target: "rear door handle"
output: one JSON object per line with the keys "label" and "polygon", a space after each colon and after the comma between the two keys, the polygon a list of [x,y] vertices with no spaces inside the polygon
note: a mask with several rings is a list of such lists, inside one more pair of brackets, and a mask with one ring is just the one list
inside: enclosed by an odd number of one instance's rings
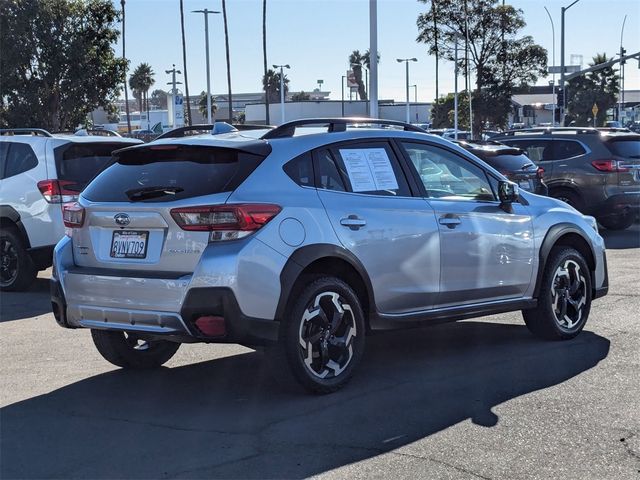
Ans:
{"label": "rear door handle", "polygon": [[438,222],[440,223],[438,224],[444,225],[451,229],[452,229],[459,225],[461,222],[460,218],[456,216],[444,216],[439,218]]}
{"label": "rear door handle", "polygon": [[350,215],[346,218],[342,218],[340,221],[340,224],[349,228],[353,230],[356,230],[366,225],[366,220],[360,218],[356,215]]}

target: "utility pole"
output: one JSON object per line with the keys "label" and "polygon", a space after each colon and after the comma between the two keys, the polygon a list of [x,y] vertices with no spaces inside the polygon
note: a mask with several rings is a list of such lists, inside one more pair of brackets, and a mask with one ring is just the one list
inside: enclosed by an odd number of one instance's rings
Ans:
{"label": "utility pole", "polygon": [[341,113],[343,118],[345,115],[344,95],[344,85],[346,77],[346,76],[343,75],[341,78]]}
{"label": "utility pole", "polygon": [[572,6],[581,0],[575,0],[567,7],[561,7],[561,56],[560,83],[560,87],[563,91],[563,101],[561,106],[560,104],[561,118],[561,126],[565,126],[565,116],[566,114],[565,109],[566,101],[565,78],[565,12]]}
{"label": "utility pole", "polygon": [[220,14],[220,11],[215,11],[209,10],[205,8],[204,10],[196,10],[191,13],[201,13],[204,15],[205,27],[205,39],[206,61],[206,70],[207,92],[207,120],[208,124],[212,124],[211,101],[211,93],[210,70],[209,38],[208,27],[208,14]]}
{"label": "utility pole", "polygon": [[274,69],[280,68],[280,90],[281,112],[281,124],[285,124],[285,104],[284,81],[284,77],[283,68],[290,69],[290,65],[286,64],[282,65],[273,65]]}
{"label": "utility pole", "polygon": [[377,0],[369,0],[369,9],[370,43],[370,70],[371,75],[370,80],[370,114],[372,118],[378,118],[379,115],[378,110],[378,57],[377,34]]}
{"label": "utility pole", "polygon": [[400,63],[404,62],[406,69],[406,80],[405,84],[406,90],[406,123],[410,123],[410,108],[409,85],[409,62],[417,62],[417,58],[406,58],[404,59],[395,59]]}
{"label": "utility pole", "polygon": [[172,125],[175,129],[176,119],[176,111],[175,98],[178,93],[177,87],[175,86],[182,83],[176,80],[176,74],[181,74],[181,72],[175,68],[175,64],[173,64],[171,70],[165,70],[165,73],[172,75],[172,81],[167,83],[168,85],[172,85],[171,96],[173,117],[172,120]]}
{"label": "utility pole", "polygon": [[623,47],[623,40],[624,28],[626,23],[627,15],[625,14],[621,30],[620,45],[620,69],[621,77],[620,92],[621,90],[618,112],[618,121],[622,121],[622,114],[624,106],[624,93],[625,71],[625,65],[626,61],[622,59],[626,55],[626,51]]}
{"label": "utility pole", "polygon": [[456,34],[454,38],[454,88],[454,137],[456,141],[458,138],[458,35]]}
{"label": "utility pole", "polygon": [[[549,18],[551,24],[552,30],[552,63],[555,68],[555,32],[554,23],[551,15],[549,11],[545,5],[544,8]],[[556,98],[555,89],[555,73],[553,73],[551,82],[552,88],[553,107],[552,114],[552,126],[555,127]]]}
{"label": "utility pole", "polygon": [[[127,76],[127,72],[128,68],[126,66],[125,69],[124,92],[125,98],[125,110],[127,118],[127,129],[129,136],[131,133],[131,124],[129,112],[128,95],[128,90],[127,83],[128,81]],[[126,0],[121,0],[122,14],[122,41],[123,59],[126,63],[125,38],[125,4]]]}

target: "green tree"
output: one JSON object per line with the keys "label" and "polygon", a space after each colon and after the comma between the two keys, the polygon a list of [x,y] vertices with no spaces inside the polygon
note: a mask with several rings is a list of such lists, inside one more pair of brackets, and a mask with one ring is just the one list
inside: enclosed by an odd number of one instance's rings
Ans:
{"label": "green tree", "polygon": [[298,93],[292,95],[291,100],[291,101],[296,102],[308,101],[311,99],[310,94],[307,93],[303,91],[299,92],[296,92]]}
{"label": "green tree", "polygon": [[[567,122],[573,121],[578,126],[593,126],[593,120],[592,108],[594,104],[598,106],[598,112],[596,116],[596,125],[601,127],[605,123],[608,110],[616,105],[616,100],[620,91],[620,78],[613,67],[607,67],[576,77],[569,81],[566,88],[567,94]],[[589,66],[595,66],[610,61],[606,54],[602,53],[595,56]]]}
{"label": "green tree", "polygon": [[510,101],[514,88],[525,86],[536,81],[541,76],[546,75],[547,53],[544,48],[536,44],[530,36],[517,36],[525,25],[522,11],[509,5],[503,5],[497,0],[469,0],[462,2],[455,0],[437,0],[437,8],[433,8],[432,0],[418,0],[427,5],[428,10],[419,16],[417,22],[419,33],[417,41],[427,45],[431,54],[437,53],[448,60],[453,61],[456,38],[459,46],[459,57],[458,64],[462,72],[466,72],[463,38],[469,37],[469,64],[475,75],[475,89],[472,93],[474,116],[474,131],[479,131],[482,125],[488,123],[505,126],[510,108]]}
{"label": "green tree", "polygon": [[[433,128],[454,128],[454,102],[455,104],[454,94],[448,94],[446,97],[439,99],[439,101],[433,104],[431,111],[431,121]],[[466,131],[469,127],[469,118],[468,97],[467,92],[464,91],[459,93],[458,100],[458,128]]]}
{"label": "green tree", "polygon": [[113,47],[119,36],[116,24],[120,17],[111,0],[3,0],[0,11],[0,123],[12,127],[39,127],[53,130],[72,129],[84,122],[90,112],[115,100],[125,79],[126,60],[116,57]]}
{"label": "green tree", "polygon": [[[280,74],[271,69],[269,69],[266,76],[263,79],[263,89],[266,94],[266,98],[269,103],[276,103],[280,102]],[[289,81],[285,73],[283,76],[284,94],[286,98],[289,89],[288,87]]]}
{"label": "green tree", "polygon": [[168,101],[167,94],[164,90],[156,89],[152,91],[149,103],[156,109],[163,109],[163,110],[168,108]]}
{"label": "green tree", "polygon": [[141,112],[149,109],[148,100],[148,91],[155,82],[153,78],[154,73],[151,67],[148,63],[142,63],[136,67],[129,79],[129,85],[133,92],[134,96],[138,101]]}
{"label": "green tree", "polygon": [[[202,91],[199,98],[198,103],[198,109],[201,115],[206,118],[208,117],[207,112],[207,95],[205,91]],[[218,108],[217,104],[215,102],[215,97],[211,94],[211,115],[214,119]]]}

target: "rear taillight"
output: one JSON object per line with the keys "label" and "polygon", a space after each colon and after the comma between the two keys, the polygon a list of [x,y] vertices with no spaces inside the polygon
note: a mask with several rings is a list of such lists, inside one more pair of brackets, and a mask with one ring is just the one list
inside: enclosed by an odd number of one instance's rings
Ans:
{"label": "rear taillight", "polygon": [[180,228],[189,231],[210,231],[210,241],[232,240],[242,238],[261,228],[281,211],[281,206],[270,204],[226,204],[224,205],[175,208],[170,211],[171,215]]}
{"label": "rear taillight", "polygon": [[601,160],[595,160],[591,162],[593,167],[600,171],[605,172],[625,172],[629,169],[623,166],[622,162],[611,159],[603,159]]}
{"label": "rear taillight", "polygon": [[76,191],[65,189],[66,186],[75,184],[77,182],[70,181],[51,179],[38,182],[37,186],[43,196],[48,203],[63,203],[72,202],[78,199],[78,192]]}
{"label": "rear taillight", "polygon": [[84,221],[85,211],[83,207],[76,202],[72,203],[62,205],[62,210],[63,220],[65,227],[72,228],[78,228],[82,227]]}
{"label": "rear taillight", "polygon": [[545,172],[544,168],[540,167],[538,167],[536,173],[537,178],[539,179],[543,179],[544,173]]}

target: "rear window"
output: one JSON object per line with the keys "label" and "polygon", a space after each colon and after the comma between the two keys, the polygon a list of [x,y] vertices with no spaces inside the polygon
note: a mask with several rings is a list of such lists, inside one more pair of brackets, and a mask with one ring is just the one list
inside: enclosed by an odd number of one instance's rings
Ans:
{"label": "rear window", "polygon": [[500,171],[519,171],[535,167],[534,163],[523,153],[515,153],[519,150],[511,151],[507,151],[503,153],[479,150],[471,150],[472,153],[494,168]]}
{"label": "rear window", "polygon": [[621,138],[617,139],[613,139],[605,143],[611,152],[611,153],[617,156],[628,158],[633,158],[640,159],[640,138]]}
{"label": "rear window", "polygon": [[57,178],[71,183],[65,185],[65,189],[71,190],[80,191],[101,171],[108,165],[112,158],[112,151],[123,148],[128,144],[118,143],[110,143],[98,142],[96,143],[74,143],[58,147],[55,152],[55,158],[57,174]]}
{"label": "rear window", "polygon": [[223,147],[181,146],[159,149],[160,146],[134,149],[125,151],[116,157],[115,162],[107,168],[89,184],[82,195],[89,200],[103,202],[165,202],[224,192],[230,192],[236,189],[262,161],[265,157]]}

